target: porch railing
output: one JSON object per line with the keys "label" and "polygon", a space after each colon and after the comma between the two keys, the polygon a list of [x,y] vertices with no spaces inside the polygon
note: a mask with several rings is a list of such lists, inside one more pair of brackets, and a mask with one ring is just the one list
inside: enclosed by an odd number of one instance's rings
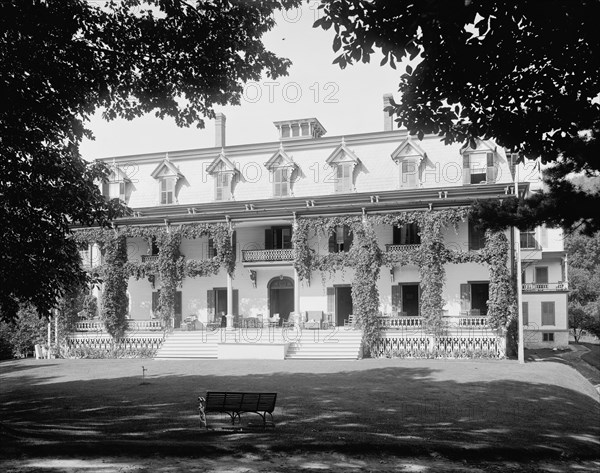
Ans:
{"label": "porch railing", "polygon": [[521,288],[525,291],[539,292],[568,290],[568,283],[560,281],[555,283],[523,283]]}
{"label": "porch railing", "polygon": [[386,251],[393,252],[406,251],[410,251],[419,249],[421,245],[419,244],[404,244],[406,245],[398,244],[386,244]]}
{"label": "porch railing", "polygon": [[151,262],[159,260],[158,259],[158,255],[142,255],[141,258],[143,263],[147,262]]}
{"label": "porch railing", "polygon": [[[160,320],[127,320],[127,330],[132,331],[161,331],[163,328]],[[105,332],[105,327],[103,321],[82,321],[75,324],[75,332]]]}
{"label": "porch railing", "polygon": [[293,249],[271,249],[269,250],[242,250],[242,262],[260,262],[283,261],[293,261]]}
{"label": "porch railing", "polygon": [[[487,316],[460,316],[445,315],[442,320],[447,327],[459,327],[464,328],[468,327],[477,328],[487,328],[489,325],[489,320]],[[419,328],[423,326],[423,317],[408,316],[404,317],[378,317],[379,327],[390,329]]]}

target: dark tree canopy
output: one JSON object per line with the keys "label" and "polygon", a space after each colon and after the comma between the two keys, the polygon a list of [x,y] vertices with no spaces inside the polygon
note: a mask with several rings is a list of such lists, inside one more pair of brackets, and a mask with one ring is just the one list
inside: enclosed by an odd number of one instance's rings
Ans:
{"label": "dark tree canopy", "polygon": [[[430,133],[439,134],[447,142],[467,142],[475,138],[494,139],[499,145],[528,159],[541,158],[542,162],[557,162],[547,181],[549,186],[542,200],[520,202],[519,207],[532,218],[528,224],[545,222],[569,226],[582,217],[589,232],[600,229],[599,194],[584,193],[564,179],[571,172],[597,175],[600,168],[600,146],[598,140],[600,129],[600,34],[597,23],[600,13],[600,3],[596,0],[503,0],[406,0],[384,1],[358,0],[322,0],[323,15],[314,25],[335,29],[334,50],[340,52],[335,60],[342,68],[357,61],[367,62],[377,49],[385,56],[381,63],[395,67],[401,60],[422,58],[417,65],[406,67],[400,78],[399,89],[400,100],[391,107],[397,123],[420,137]],[[527,222],[512,219],[505,222],[523,225]],[[573,213],[572,203],[581,209]]]}
{"label": "dark tree canopy", "polygon": [[213,105],[239,104],[245,81],[261,79],[262,73],[274,78],[286,74],[290,62],[266,50],[260,37],[274,26],[273,10],[299,5],[300,0],[261,1],[115,0],[104,3],[84,0],[2,0],[0,8],[0,188],[0,317],[9,318],[16,314],[19,302],[31,302],[42,312],[47,312],[66,289],[84,280],[75,243],[68,237],[72,224],[107,224],[123,207],[117,202],[106,202],[95,183],[107,177],[108,170],[103,165],[86,163],[78,153],[82,136],[91,136],[84,124],[99,107],[107,119],[122,117],[129,119],[151,112],[160,117],[171,116],[179,126],[204,126],[203,117],[214,117]]}

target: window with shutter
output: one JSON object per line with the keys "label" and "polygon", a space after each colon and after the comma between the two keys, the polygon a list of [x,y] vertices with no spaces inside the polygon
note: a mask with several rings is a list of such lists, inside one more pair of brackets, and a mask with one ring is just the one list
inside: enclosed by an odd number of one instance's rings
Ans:
{"label": "window with shutter", "polygon": [[525,326],[529,325],[528,303],[529,302],[523,302],[522,305],[523,321],[523,325]]}
{"label": "window with shutter", "polygon": [[347,192],[351,192],[353,190],[352,181],[352,169],[353,165],[350,163],[341,163],[336,165],[336,169],[335,192],[343,193]]}
{"label": "window with shutter", "polygon": [[174,199],[175,179],[169,177],[160,179],[160,205],[169,205],[174,203]]}
{"label": "window with shutter", "polygon": [[217,172],[215,175],[215,200],[222,201],[231,200],[231,182],[232,174],[227,172]]}
{"label": "window with shutter", "polygon": [[535,270],[535,283],[540,284],[547,284],[548,282],[548,267],[536,267]]}
{"label": "window with shutter", "polygon": [[466,312],[470,311],[471,307],[471,288],[470,284],[461,284],[460,286],[461,312]]}
{"label": "window with shutter", "polygon": [[419,181],[418,163],[413,159],[404,159],[401,164],[400,188],[414,188],[418,187]]}
{"label": "window with shutter", "polygon": [[274,197],[285,197],[289,196],[289,170],[286,168],[278,168],[273,171],[274,187]]}
{"label": "window with shutter", "polygon": [[496,180],[496,169],[494,159],[494,153],[489,152],[491,153],[486,153],[487,168],[486,171],[486,182],[489,183],[494,183]]}
{"label": "window with shutter", "polygon": [[520,245],[521,249],[538,249],[538,243],[536,238],[535,229],[530,231],[522,231],[520,234]]}
{"label": "window with shutter", "polygon": [[554,300],[549,302],[541,302],[542,321],[542,325],[555,325],[555,304]]}

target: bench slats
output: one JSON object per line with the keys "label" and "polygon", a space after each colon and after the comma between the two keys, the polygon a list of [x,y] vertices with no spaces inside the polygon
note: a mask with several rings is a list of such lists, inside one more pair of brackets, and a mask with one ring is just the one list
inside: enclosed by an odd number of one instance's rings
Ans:
{"label": "bench slats", "polygon": [[261,416],[263,420],[263,425],[266,426],[266,414],[268,413],[271,417],[275,407],[277,393],[228,392],[207,392],[206,398],[199,398],[200,402],[200,414],[202,422],[205,423],[205,412],[216,412],[227,413],[232,418],[232,424],[235,424],[235,418],[240,419],[240,413],[245,412],[255,413]]}

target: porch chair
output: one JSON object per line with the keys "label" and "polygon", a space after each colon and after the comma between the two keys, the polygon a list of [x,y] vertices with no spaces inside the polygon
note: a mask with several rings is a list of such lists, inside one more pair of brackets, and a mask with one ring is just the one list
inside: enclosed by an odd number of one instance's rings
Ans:
{"label": "porch chair", "polygon": [[279,325],[280,317],[279,313],[275,313],[272,317],[269,317],[269,326],[277,326]]}
{"label": "porch chair", "polygon": [[308,329],[314,329],[321,328],[321,324],[323,319],[323,311],[306,311],[306,321],[303,326]]}
{"label": "porch chair", "polygon": [[353,314],[349,314],[348,317],[348,319],[344,320],[344,327],[347,328],[354,328],[355,323],[354,316]]}

